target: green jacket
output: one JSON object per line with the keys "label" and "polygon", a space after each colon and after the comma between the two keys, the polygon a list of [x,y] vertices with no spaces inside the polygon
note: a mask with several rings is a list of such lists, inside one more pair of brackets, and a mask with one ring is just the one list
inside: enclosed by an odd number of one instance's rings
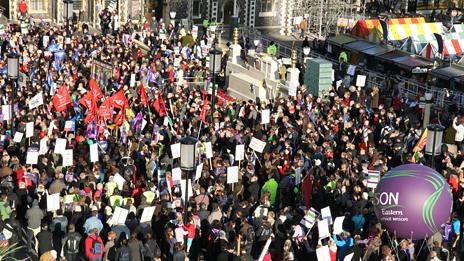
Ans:
{"label": "green jacket", "polygon": [[8,202],[0,202],[0,212],[1,218],[2,220],[6,220],[6,219],[10,218],[10,213],[11,215],[12,210],[8,204],[6,203]]}
{"label": "green jacket", "polygon": [[273,45],[268,46],[267,51],[267,53],[271,56],[276,56],[277,52],[277,47],[274,43]]}
{"label": "green jacket", "polygon": [[268,192],[270,193],[270,201],[272,205],[275,205],[276,199],[277,194],[278,184],[274,178],[270,178],[263,186],[261,191],[261,195],[262,197],[263,193]]}

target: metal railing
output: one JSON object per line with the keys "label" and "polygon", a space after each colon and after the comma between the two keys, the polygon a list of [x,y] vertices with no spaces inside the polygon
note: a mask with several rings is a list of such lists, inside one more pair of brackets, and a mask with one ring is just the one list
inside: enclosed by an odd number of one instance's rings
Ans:
{"label": "metal railing", "polygon": [[[433,95],[436,106],[443,107],[454,104],[459,108],[464,108],[464,92],[453,90],[448,90],[427,84],[422,83],[414,80],[399,76],[394,76],[393,78],[403,98],[411,100],[416,99],[416,97],[427,93],[432,93]],[[384,74],[364,68],[361,68],[362,72],[367,75],[366,81],[369,87],[376,86],[382,89],[383,81],[387,78]],[[263,48],[267,48],[267,47],[271,41],[275,41],[262,36],[258,34],[249,34],[250,32],[254,32],[254,30],[249,30],[244,28],[240,30],[244,35],[249,37],[251,41],[254,39],[259,39]],[[278,49],[277,56],[287,57],[291,57],[292,47],[278,41]],[[336,65],[340,64],[337,60],[312,50],[308,56],[312,58],[320,58],[328,60]],[[302,62],[303,56],[303,49],[299,46],[294,46],[297,52],[298,61]]]}

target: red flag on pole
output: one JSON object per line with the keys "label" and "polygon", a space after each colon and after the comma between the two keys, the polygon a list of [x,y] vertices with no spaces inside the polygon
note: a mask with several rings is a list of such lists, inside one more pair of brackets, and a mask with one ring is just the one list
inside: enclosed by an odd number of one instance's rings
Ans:
{"label": "red flag on pole", "polygon": [[111,106],[116,107],[114,108],[122,109],[123,107],[128,108],[129,106],[128,102],[126,98],[122,89],[121,88],[118,92],[111,97]]}
{"label": "red flag on pole", "polygon": [[97,106],[95,98],[92,92],[90,92],[91,99],[91,103],[89,109],[88,107],[87,115],[85,119],[85,123],[88,124],[93,121],[96,117],[97,110]]}
{"label": "red flag on pole", "polygon": [[56,93],[52,100],[53,104],[53,105],[58,112],[60,112],[66,109],[69,104],[72,104],[72,100],[67,87],[64,83],[56,92]]}
{"label": "red flag on pole", "polygon": [[153,105],[156,110],[158,113],[160,117],[164,117],[167,113],[164,101],[162,97],[161,93],[158,93],[158,96]]}
{"label": "red flag on pole", "polygon": [[93,96],[92,94],[94,93],[90,92],[88,92],[79,100],[79,104],[81,104],[88,109],[90,109],[92,105],[92,100]]}
{"label": "red flag on pole", "polygon": [[105,101],[103,101],[98,110],[98,115],[101,119],[108,120],[112,118],[111,105],[111,98],[107,98]]}
{"label": "red flag on pole", "polygon": [[115,125],[120,126],[125,122],[125,107],[124,105],[122,109],[121,107],[121,109],[117,114],[114,121]]}
{"label": "red flag on pole", "polygon": [[100,88],[99,87],[98,83],[92,78],[89,82],[90,90],[93,94],[93,95],[96,100],[97,101],[102,98],[104,97],[104,96]]}
{"label": "red flag on pole", "polygon": [[204,98],[203,105],[202,109],[200,113],[200,119],[204,122],[202,123],[206,123],[206,113],[208,104],[208,100],[206,96]]}
{"label": "red flag on pole", "polygon": [[144,86],[142,85],[144,84],[142,84],[138,92],[140,95],[140,99],[143,106],[147,106],[148,104],[148,96]]}

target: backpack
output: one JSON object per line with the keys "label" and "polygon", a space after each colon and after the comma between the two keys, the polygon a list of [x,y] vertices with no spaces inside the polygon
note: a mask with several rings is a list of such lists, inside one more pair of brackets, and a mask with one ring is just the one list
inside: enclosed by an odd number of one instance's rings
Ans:
{"label": "backpack", "polygon": [[92,239],[92,250],[91,248],[92,254],[97,255],[101,255],[103,253],[102,249],[102,245],[98,239],[99,237],[94,238],[96,239]]}
{"label": "backpack", "polygon": [[255,232],[252,226],[250,225],[247,230],[246,241],[252,243],[255,238],[256,237]]}
{"label": "backpack", "polygon": [[123,247],[122,245],[121,250],[119,254],[118,261],[129,261],[130,259],[130,255],[128,247],[124,246]]}
{"label": "backpack", "polygon": [[265,227],[263,226],[258,229],[257,240],[258,242],[262,241],[266,241],[270,236],[272,232],[271,228]]}
{"label": "backpack", "polygon": [[69,237],[66,243],[66,252],[70,254],[77,254],[79,251],[79,242],[76,236],[72,236],[70,237]]}

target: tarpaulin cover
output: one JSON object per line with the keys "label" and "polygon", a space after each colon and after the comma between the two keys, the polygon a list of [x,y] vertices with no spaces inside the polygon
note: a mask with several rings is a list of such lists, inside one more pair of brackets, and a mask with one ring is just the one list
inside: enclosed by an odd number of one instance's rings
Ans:
{"label": "tarpaulin cover", "polygon": [[[357,22],[351,31],[351,34],[360,37],[364,38],[368,38],[371,30],[374,28],[378,28],[382,33],[382,31],[379,19],[370,19],[366,20],[358,20]],[[412,24],[425,23],[425,19],[422,17],[419,17],[415,18],[403,18],[389,19],[386,21],[387,25],[408,24]]]}

